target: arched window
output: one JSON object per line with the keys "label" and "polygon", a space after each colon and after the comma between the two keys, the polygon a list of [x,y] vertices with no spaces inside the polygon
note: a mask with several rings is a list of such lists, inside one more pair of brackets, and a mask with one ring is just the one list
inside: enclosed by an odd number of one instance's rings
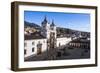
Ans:
{"label": "arched window", "polygon": [[32,45],[34,45],[34,42],[32,42]]}
{"label": "arched window", "polygon": [[32,52],[34,52],[34,46],[32,49]]}

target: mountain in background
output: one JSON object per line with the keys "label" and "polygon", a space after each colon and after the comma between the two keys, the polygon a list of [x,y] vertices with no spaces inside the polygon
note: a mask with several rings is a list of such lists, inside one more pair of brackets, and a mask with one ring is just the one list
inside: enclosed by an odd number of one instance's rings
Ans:
{"label": "mountain in background", "polygon": [[24,27],[32,27],[38,29],[42,28],[37,24],[33,23],[32,23],[25,21],[24,22]]}

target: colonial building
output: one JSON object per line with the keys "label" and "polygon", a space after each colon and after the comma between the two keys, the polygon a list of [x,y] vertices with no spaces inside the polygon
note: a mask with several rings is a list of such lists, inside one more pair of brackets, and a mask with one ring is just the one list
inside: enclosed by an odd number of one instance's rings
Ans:
{"label": "colonial building", "polygon": [[69,41],[69,46],[72,48],[77,48],[86,49],[90,49],[90,39],[86,38],[78,38],[74,40],[70,42]]}
{"label": "colonial building", "polygon": [[30,56],[35,56],[40,55],[44,52],[46,52],[44,55],[44,56],[53,57],[54,52],[55,54],[56,49],[58,49],[58,47],[63,46],[70,42],[71,41],[71,37],[68,37],[64,36],[58,37],[57,34],[56,26],[53,20],[52,23],[49,23],[46,17],[45,17],[41,24],[41,31],[37,31],[33,33],[30,31],[31,33],[28,32],[28,34],[26,30],[25,32],[24,37],[25,38],[24,45],[25,49],[24,47],[24,54],[25,58],[29,57]]}

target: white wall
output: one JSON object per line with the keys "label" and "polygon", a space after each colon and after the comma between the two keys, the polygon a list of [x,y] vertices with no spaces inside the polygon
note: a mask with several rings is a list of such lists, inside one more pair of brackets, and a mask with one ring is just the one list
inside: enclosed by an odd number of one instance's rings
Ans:
{"label": "white wall", "polygon": [[64,37],[62,38],[57,38],[57,47],[59,47],[59,42],[61,47],[61,45],[65,45],[72,40],[70,39],[72,38],[68,38]]}
{"label": "white wall", "polygon": [[[10,19],[11,21],[10,7],[11,9],[10,5],[11,1],[15,1],[13,0],[0,0],[0,73],[14,73],[14,72],[10,70],[10,66],[11,56],[10,58],[11,50],[11,45],[10,47],[11,43],[10,39],[11,35],[10,37],[11,31],[10,33],[11,29],[11,24]],[[99,57],[99,66],[97,67],[93,67],[79,68],[75,68],[71,69],[73,68],[66,69],[62,69],[48,70],[44,70],[34,71],[34,73],[67,73],[65,72],[70,73],[100,73],[100,53],[99,54],[98,52]],[[35,1],[40,2],[55,3],[70,4],[76,4],[81,5],[79,4],[84,5],[97,5],[99,6],[98,19],[100,19],[100,0],[18,0],[21,1],[32,1],[37,2]],[[33,73],[33,71],[27,71],[25,72],[21,72],[24,73]],[[100,46],[100,45],[99,46],[98,51],[99,52],[100,52]],[[100,37],[100,33],[98,33],[98,37]],[[100,43],[100,38],[97,40],[99,40],[99,44]],[[98,24],[98,28],[100,27],[100,25],[99,26]],[[100,23],[100,22],[99,20],[99,25]],[[100,29],[98,29],[99,31],[100,31]]]}
{"label": "white wall", "polygon": [[[47,39],[36,39],[34,40],[25,40],[26,46],[25,45],[26,53],[25,57],[27,57],[34,54],[35,56],[37,53],[37,45],[39,41],[42,45],[42,49],[41,47],[42,51],[43,52],[47,50]],[[32,52],[32,48],[34,47],[34,52]],[[34,45],[32,45],[32,42],[34,42]]]}

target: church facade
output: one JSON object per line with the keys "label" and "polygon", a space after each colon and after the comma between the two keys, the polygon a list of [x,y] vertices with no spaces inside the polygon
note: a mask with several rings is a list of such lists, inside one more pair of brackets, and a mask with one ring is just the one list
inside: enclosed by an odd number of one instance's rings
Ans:
{"label": "church facade", "polygon": [[41,31],[33,33],[32,35],[28,35],[26,36],[25,34],[24,49],[24,57],[26,58],[30,56],[40,55],[44,52],[45,52],[47,53],[43,55],[49,56],[53,56],[54,52],[55,54],[56,49],[60,49],[62,48],[58,48],[67,44],[71,41],[71,37],[67,37],[61,36],[63,37],[58,37],[57,34],[56,26],[53,20],[50,24],[48,21],[46,17],[45,17],[41,24]]}

